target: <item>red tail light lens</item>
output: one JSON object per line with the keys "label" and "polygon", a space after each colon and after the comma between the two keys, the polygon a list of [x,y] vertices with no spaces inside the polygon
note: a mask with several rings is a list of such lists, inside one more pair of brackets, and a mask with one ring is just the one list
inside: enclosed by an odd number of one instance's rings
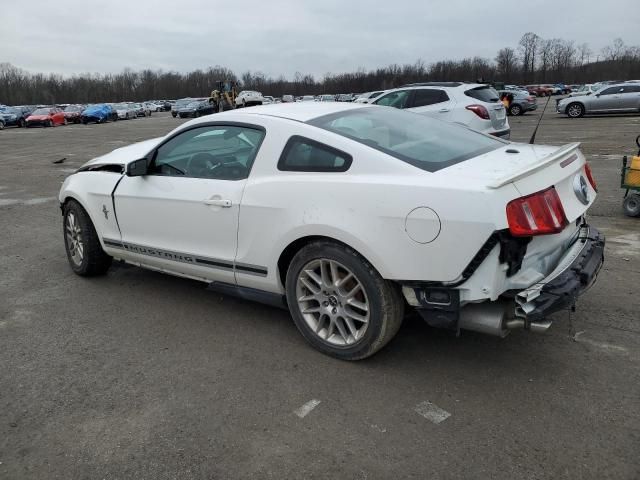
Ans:
{"label": "red tail light lens", "polygon": [[554,187],[527,196],[516,199],[508,203],[506,211],[509,228],[512,235],[519,237],[552,234],[561,232],[568,223],[561,201]]}
{"label": "red tail light lens", "polygon": [[589,164],[585,162],[585,173],[589,182],[594,190],[597,192],[597,185],[593,176],[593,174]]}
{"label": "red tail light lens", "polygon": [[466,106],[466,109],[469,110],[473,112],[479,117],[486,120],[489,120],[490,118],[488,110],[483,106],[481,105],[474,104]]}

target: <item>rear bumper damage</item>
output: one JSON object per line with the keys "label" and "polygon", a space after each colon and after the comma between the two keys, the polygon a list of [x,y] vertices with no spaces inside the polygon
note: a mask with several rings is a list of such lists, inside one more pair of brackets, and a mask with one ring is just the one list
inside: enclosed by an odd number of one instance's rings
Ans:
{"label": "rear bumper damage", "polygon": [[515,314],[516,318],[521,318],[528,322],[537,322],[544,319],[549,315],[563,309],[571,308],[575,306],[576,299],[594,284],[604,261],[604,252],[605,238],[603,234],[593,227],[583,226],[578,239],[565,255],[553,272],[540,282],[516,294],[515,299],[516,305]]}
{"label": "rear bumper damage", "polygon": [[458,330],[465,329],[503,337],[512,329],[525,329],[535,332],[545,332],[553,323],[547,317],[555,312],[574,308],[578,297],[588,290],[595,282],[604,261],[604,252],[605,238],[598,230],[585,224],[581,227],[577,239],[567,250],[558,263],[555,269],[543,279],[523,290],[506,292],[496,301],[487,301],[460,306],[460,296],[457,288],[449,288],[422,286],[414,284],[403,286],[403,293],[409,304],[413,306],[430,326]]}

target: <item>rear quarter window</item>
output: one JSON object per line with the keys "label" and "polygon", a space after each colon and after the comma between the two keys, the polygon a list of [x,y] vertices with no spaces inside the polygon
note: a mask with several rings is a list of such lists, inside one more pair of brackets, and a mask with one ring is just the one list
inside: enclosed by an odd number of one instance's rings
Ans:
{"label": "rear quarter window", "polygon": [[312,172],[344,172],[348,170],[352,162],[352,158],[349,154],[319,142],[300,136],[292,136],[285,146],[277,165],[279,171]]}
{"label": "rear quarter window", "polygon": [[465,91],[465,95],[480,101],[490,103],[495,103],[499,101],[499,96],[496,90],[488,86],[484,86],[475,88]]}

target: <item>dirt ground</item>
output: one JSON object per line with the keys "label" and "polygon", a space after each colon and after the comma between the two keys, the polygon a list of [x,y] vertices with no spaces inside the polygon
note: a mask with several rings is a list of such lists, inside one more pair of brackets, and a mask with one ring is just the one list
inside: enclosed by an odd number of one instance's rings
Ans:
{"label": "dirt ground", "polygon": [[[580,140],[601,189],[589,220],[607,235],[606,261],[597,284],[579,301],[577,312],[556,314],[553,327],[542,336],[518,331],[502,339],[464,332],[460,337],[430,328],[417,318],[408,318],[393,343],[371,359],[351,364],[328,358],[307,346],[286,312],[209,292],[198,283],[134,268],[114,267],[105,278],[79,278],[69,269],[63,246],[61,217],[56,197],[63,178],[91,158],[128,143],[163,135],[182,122],[165,114],[102,125],[77,125],[48,129],[6,129],[0,133],[0,479],[263,479],[314,478],[353,479],[424,478],[497,479],[640,479],[640,220],[622,216],[619,182],[621,155],[635,153],[634,138],[640,134],[640,115],[571,119],[555,114],[552,99],[537,135],[537,143],[562,144]],[[514,141],[528,141],[541,111],[510,119]]]}

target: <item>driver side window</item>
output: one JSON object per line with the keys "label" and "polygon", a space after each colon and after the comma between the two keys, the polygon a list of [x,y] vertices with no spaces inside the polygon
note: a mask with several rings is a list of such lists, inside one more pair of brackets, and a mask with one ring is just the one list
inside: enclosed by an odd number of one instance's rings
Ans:
{"label": "driver side window", "polygon": [[232,126],[215,125],[193,128],[181,133],[162,145],[156,151],[148,174],[155,175],[230,180],[239,180],[247,178],[254,160],[265,134],[264,130],[258,127]]}

